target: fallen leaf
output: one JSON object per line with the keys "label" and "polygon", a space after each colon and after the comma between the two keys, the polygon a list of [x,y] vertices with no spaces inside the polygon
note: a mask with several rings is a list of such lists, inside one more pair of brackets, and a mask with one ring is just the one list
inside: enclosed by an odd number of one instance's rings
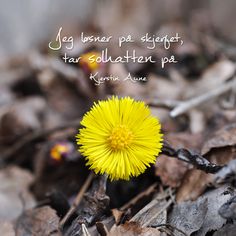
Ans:
{"label": "fallen leaf", "polygon": [[167,215],[167,209],[170,205],[172,202],[171,200],[167,201],[164,199],[161,200],[157,198],[155,198],[148,204],[137,213],[130,221],[131,222],[136,222],[140,224],[142,226],[150,226],[164,224],[166,223]]}
{"label": "fallen leaf", "polygon": [[121,220],[121,219],[124,214],[124,212],[117,209],[112,209],[111,212],[112,210],[112,214],[115,220],[115,223],[118,224]]}
{"label": "fallen leaf", "polygon": [[[207,232],[220,229],[227,221],[219,215],[218,211],[221,205],[228,201],[231,198],[232,194],[229,190],[229,186],[225,185],[217,189],[210,191],[206,193],[200,197],[195,201],[191,202],[191,201],[181,203],[175,206],[168,219],[171,225],[174,226],[189,235],[194,232],[194,236],[205,236]],[[176,231],[176,236],[179,233]]]}
{"label": "fallen leaf", "polygon": [[227,224],[223,226],[223,227],[213,234],[213,236],[235,236],[236,229],[236,225],[234,224]]}
{"label": "fallen leaf", "polygon": [[[206,218],[207,208],[207,199],[203,200],[205,201],[191,202],[184,202],[174,206],[173,210],[172,211],[168,217],[168,223],[172,226],[173,226],[182,231],[187,235],[189,235],[196,231],[200,229],[204,222],[205,216]],[[174,235],[179,236],[184,235],[176,230],[175,229],[174,234]]]}
{"label": "fallen leaf", "polygon": [[236,130],[236,123],[232,123],[232,124],[227,125],[217,131],[212,137],[205,141],[205,142],[202,148],[202,152],[201,150],[202,155],[205,155],[213,149],[218,148],[229,146],[233,146],[236,145],[236,134],[235,136]]}
{"label": "fallen leaf", "polygon": [[236,196],[235,196],[231,198],[219,208],[219,214],[224,218],[228,220],[235,220],[236,218]]}
{"label": "fallen leaf", "polygon": [[183,181],[177,191],[176,197],[176,201],[179,202],[190,200],[196,200],[204,191],[209,183],[212,181],[213,175],[209,174],[206,173],[200,170],[194,169],[191,170],[190,169],[184,177]]}
{"label": "fallen leaf", "polygon": [[30,208],[35,205],[35,201],[33,197],[28,190],[29,187],[33,180],[33,176],[27,171],[14,166],[10,166],[0,171],[0,183],[1,181],[0,190],[0,219],[7,220],[12,220],[19,216],[25,208]]}
{"label": "fallen leaf", "polygon": [[[235,147],[236,141],[235,137],[236,127],[236,123],[232,123],[234,124],[227,125],[222,128],[216,132],[213,136],[206,141],[202,149],[202,154],[204,154],[207,159],[214,163],[218,165],[225,165],[229,163],[236,157],[236,151]],[[215,175],[213,182],[216,183],[224,182],[224,178],[223,175],[227,175],[224,177],[228,177],[228,172],[232,172],[229,167],[228,170],[227,170],[223,172],[221,171]]]}
{"label": "fallen leaf", "polygon": [[[177,201],[179,202],[189,200],[194,200],[203,193],[207,186],[213,182],[215,182],[215,176],[211,174],[208,174],[202,171],[194,169],[192,169],[187,172],[183,179],[184,179],[177,191]],[[227,147],[219,149],[210,152],[208,155],[208,159],[213,163],[214,163],[218,165],[224,165],[230,161],[234,158],[235,158],[235,148],[231,147]]]}
{"label": "fallen leaf", "polygon": [[[188,164],[182,161],[169,157],[165,155],[160,155],[157,159],[156,163],[155,174],[160,177],[164,185],[167,185],[172,187],[176,187],[180,185],[185,174],[189,168]],[[193,149],[197,149],[200,144],[201,136],[196,134],[194,135],[187,133],[170,133],[166,135],[165,136],[165,140],[172,146],[176,148],[184,148],[182,147]]]}
{"label": "fallen leaf", "polygon": [[214,181],[215,184],[230,183],[235,181],[236,179],[236,160],[231,160],[228,164],[215,174]]}
{"label": "fallen leaf", "polygon": [[21,101],[16,102],[1,115],[0,120],[0,136],[5,137],[4,140],[5,143],[13,142],[15,139],[20,137],[34,130],[42,128],[42,119],[41,115],[44,113],[46,106],[46,102],[43,98],[39,97],[30,98],[19,100]]}
{"label": "fallen leaf", "polygon": [[223,204],[231,198],[231,194],[228,190],[228,186],[226,185],[212,191],[210,191],[205,194],[197,200],[197,201],[201,202],[206,200],[207,198],[207,210],[208,208],[203,224],[201,228],[196,234],[195,236],[202,236],[206,235],[207,232],[220,229],[226,222],[226,219],[223,218],[219,215],[218,211],[221,205]]}
{"label": "fallen leaf", "polygon": [[147,227],[141,227],[138,223],[134,222],[126,222],[125,224],[117,226],[115,225],[113,226],[108,234],[108,236],[125,236],[123,235],[130,236],[138,236],[136,235],[145,236],[158,236],[160,235],[160,231],[156,229]]}
{"label": "fallen leaf", "polygon": [[[86,111],[88,104],[85,100],[78,96],[76,89],[72,89],[73,87],[75,88],[75,86],[65,79],[60,79],[56,78],[51,82],[50,86],[47,91],[45,91],[47,94],[47,101],[49,106],[54,112],[55,113],[59,113],[63,118],[68,119],[75,119],[79,117]],[[80,109],[75,109],[75,107],[77,107]],[[61,99],[63,98],[61,97],[65,98],[67,99]]]}
{"label": "fallen leaf", "polygon": [[59,230],[59,218],[56,214],[56,211],[47,206],[45,206],[45,207],[33,209],[27,211],[22,214],[17,220],[15,226],[15,228],[17,236],[28,236],[32,235],[43,236],[61,236],[61,234]]}
{"label": "fallen leaf", "polygon": [[146,84],[146,93],[150,99],[154,97],[160,99],[170,99],[176,100],[180,99],[183,93],[183,90],[186,85],[184,81],[171,81],[164,77],[153,75],[155,74],[150,74],[148,78],[148,82]]}
{"label": "fallen leaf", "polygon": [[226,147],[215,149],[208,153],[207,156],[209,160],[213,163],[217,164],[218,165],[222,165],[222,166],[228,163],[236,157],[236,151],[235,147],[227,146]]}
{"label": "fallen leaf", "polygon": [[[218,165],[225,165],[230,161],[235,158],[236,151],[234,145],[236,142],[234,133],[236,132],[236,123],[228,125],[216,132],[212,137],[205,141],[202,150],[202,154],[206,154],[205,155],[209,161]],[[179,188],[177,192],[177,201],[179,202],[189,200],[194,200],[203,193],[206,188],[213,180],[213,175],[205,173],[195,169],[193,169],[188,171],[184,177],[184,179]]]}
{"label": "fallen leaf", "polygon": [[212,65],[207,68],[201,77],[201,78],[196,81],[196,82],[191,84],[192,88],[190,88],[186,90],[185,97],[187,98],[196,96],[202,94],[220,86],[222,84],[234,74],[235,70],[235,64],[231,61],[224,59],[219,61],[218,61]]}
{"label": "fallen leaf", "polygon": [[176,187],[180,184],[183,178],[183,177],[188,169],[188,164],[184,162],[164,155],[160,155],[157,159],[155,171],[155,174],[161,178],[163,185],[167,186]]}

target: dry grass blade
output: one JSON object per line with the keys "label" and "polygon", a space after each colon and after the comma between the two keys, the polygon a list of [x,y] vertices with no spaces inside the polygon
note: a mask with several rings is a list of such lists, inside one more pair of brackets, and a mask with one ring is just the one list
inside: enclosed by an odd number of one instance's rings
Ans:
{"label": "dry grass blade", "polygon": [[92,181],[92,180],[94,176],[95,175],[91,172],[85,182],[81,189],[77,195],[71,207],[67,213],[61,221],[60,224],[61,227],[63,227],[66,222],[75,211],[81,201],[82,198],[84,194],[87,190]]}
{"label": "dry grass blade", "polygon": [[223,85],[204,94],[193,98],[184,102],[182,102],[173,109],[170,113],[170,114],[172,117],[176,117],[199,105],[207,101],[217,97],[236,87],[236,81],[235,77],[232,81],[228,82]]}

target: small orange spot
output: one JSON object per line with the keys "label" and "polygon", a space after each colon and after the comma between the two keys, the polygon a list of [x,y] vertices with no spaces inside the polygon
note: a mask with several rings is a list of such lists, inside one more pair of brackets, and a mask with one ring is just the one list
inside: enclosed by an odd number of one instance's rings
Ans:
{"label": "small orange spot", "polygon": [[100,67],[101,63],[96,62],[96,59],[102,55],[100,53],[95,51],[92,51],[81,55],[81,58],[79,63],[82,68],[87,72],[93,72],[97,71]]}

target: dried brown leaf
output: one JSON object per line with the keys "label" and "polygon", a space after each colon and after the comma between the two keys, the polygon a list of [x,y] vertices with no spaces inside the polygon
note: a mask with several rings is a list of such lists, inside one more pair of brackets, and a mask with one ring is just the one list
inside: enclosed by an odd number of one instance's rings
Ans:
{"label": "dried brown leaf", "polygon": [[136,222],[140,224],[142,226],[150,226],[164,224],[166,223],[167,215],[167,209],[170,205],[172,202],[172,200],[167,201],[164,199],[161,200],[157,197],[148,204],[137,213],[131,220],[132,222]]}
{"label": "dried brown leaf", "polygon": [[55,78],[51,83],[50,86],[46,92],[47,94],[47,99],[48,105],[55,111],[53,112],[58,112],[60,115],[66,119],[74,119],[79,117],[86,111],[87,107],[87,100],[85,100],[81,97],[78,97],[77,91],[72,87],[73,85],[69,82],[63,79],[59,79],[61,80]]}
{"label": "dried brown leaf", "polygon": [[216,184],[229,183],[233,182],[232,183],[236,180],[236,159],[232,160],[224,167],[218,172],[215,174],[214,179],[214,183]]}
{"label": "dried brown leaf", "polygon": [[231,198],[219,208],[219,211],[218,211],[220,215],[224,218],[228,220],[235,220],[236,218],[236,196],[234,196]]}
{"label": "dried brown leaf", "polygon": [[175,187],[179,186],[179,185],[181,182],[184,175],[188,169],[188,164],[182,161],[168,157],[164,155],[160,155],[157,160],[156,165],[156,174],[158,177],[159,175],[161,179],[163,184],[168,186]]}
{"label": "dried brown leaf", "polygon": [[[168,218],[168,223],[173,226],[182,231],[188,235],[193,234],[191,233],[195,232],[200,229],[203,224],[207,211],[207,200],[203,200],[205,201],[193,202],[189,202],[191,201],[181,203],[177,205],[175,205],[173,209]],[[182,236],[183,234],[177,231],[173,234],[177,236]]]}
{"label": "dried brown leaf", "polygon": [[235,147],[234,147],[228,146],[230,147],[219,148],[221,149],[216,149],[210,152],[209,155],[209,160],[212,162],[217,164],[218,165],[224,165],[228,163],[236,157],[236,152]]}
{"label": "dried brown leaf", "polygon": [[[222,218],[218,213],[220,206],[226,202],[231,198],[232,194],[229,190],[228,186],[226,185],[216,189],[215,189],[206,193],[200,197],[195,201],[184,202],[175,206],[170,216],[169,220],[170,224],[183,231],[188,235],[194,232],[194,236],[205,236],[207,232],[220,229],[226,222],[226,219]],[[179,235],[177,231],[175,235]]]}
{"label": "dried brown leaf", "polygon": [[215,148],[219,148],[223,147],[236,145],[236,134],[235,136],[236,130],[236,123],[232,123],[232,124],[227,125],[222,128],[216,132],[215,133],[214,135],[205,142],[201,152],[204,155],[208,153],[210,151]]}
{"label": "dried brown leaf", "polygon": [[178,202],[180,202],[190,200],[195,200],[203,193],[207,186],[211,181],[214,175],[208,174],[200,170],[192,169],[193,170],[189,170],[185,176],[183,181],[178,189],[176,196],[177,203]]}
{"label": "dried brown leaf", "polygon": [[212,191],[208,192],[201,197],[197,200],[198,202],[205,201],[206,198],[208,203],[206,216],[204,220],[203,224],[201,228],[196,234],[195,236],[202,236],[206,235],[207,232],[220,229],[226,222],[226,219],[222,218],[218,213],[220,206],[229,200],[231,196],[231,194],[228,190],[228,186],[226,185]]}
{"label": "dried brown leaf", "polygon": [[153,97],[161,99],[170,99],[177,100],[182,96],[183,92],[184,89],[186,85],[184,81],[171,81],[164,77],[157,76],[153,74],[149,74],[151,75],[148,77],[146,92],[149,98],[153,98]]}
{"label": "dried brown leaf", "polygon": [[235,236],[236,229],[236,225],[234,224],[227,224],[223,226],[223,227],[213,234],[213,236]]}
{"label": "dried brown leaf", "polygon": [[[209,160],[213,163],[220,165],[225,165],[230,161],[235,158],[235,147],[231,147],[236,143],[235,141],[234,134],[236,130],[236,124],[232,124],[226,126],[215,133],[210,139],[206,141],[202,149],[202,153],[207,155]],[[194,200],[203,193],[207,186],[211,183],[213,179],[213,175],[205,173],[201,171],[193,169],[188,171],[184,178],[184,180],[181,185],[177,192],[177,202],[188,200]]]}
{"label": "dried brown leaf", "polygon": [[[206,188],[210,184],[214,181],[214,175],[210,174],[208,174],[199,170],[193,169],[188,171],[186,175],[184,176],[184,180],[179,188],[177,192],[177,200],[178,202],[188,200],[194,200],[203,193]],[[215,150],[210,152],[209,159],[212,163],[214,163],[218,165],[224,165],[228,163],[230,161],[235,158],[235,148],[231,147],[224,147],[226,148],[216,149]]]}
{"label": "dried brown leaf", "polygon": [[208,67],[203,74],[202,77],[192,84],[192,89],[190,89],[186,90],[186,98],[191,97],[193,97],[204,93],[215,88],[220,86],[228,79],[233,75],[235,71],[235,67],[234,63],[228,60],[224,59],[217,62],[211,66]]}
{"label": "dried brown leaf", "polygon": [[45,206],[47,207],[38,208],[29,210],[25,212],[17,219],[15,227],[16,232],[17,236],[26,236],[30,235],[45,236],[61,236],[61,234],[59,230],[59,218],[56,214],[55,210],[51,209],[52,208]]}
{"label": "dried brown leaf", "polygon": [[[175,187],[179,186],[186,172],[189,168],[188,164],[182,161],[175,159],[169,157],[165,155],[161,155],[157,158],[156,167],[156,175],[160,177],[164,185],[169,185],[167,186]],[[199,135],[194,135],[187,133],[181,133],[173,134],[175,133],[170,133],[165,136],[165,140],[169,143],[174,147],[178,148],[182,148],[183,147],[193,149],[198,147],[200,143],[200,140],[201,136]]]}
{"label": "dried brown leaf", "polygon": [[25,208],[30,208],[35,205],[35,201],[31,194],[29,193],[28,189],[33,180],[33,176],[27,171],[14,166],[10,166],[0,171],[0,183],[1,181],[0,190],[0,219],[8,220],[12,220],[19,216]]}
{"label": "dried brown leaf", "polygon": [[115,223],[118,224],[119,223],[121,219],[124,214],[124,212],[117,209],[112,209],[111,212],[112,210],[112,214],[115,220]]}
{"label": "dried brown leaf", "polygon": [[160,231],[156,229],[147,227],[141,227],[138,223],[134,222],[127,222],[123,225],[116,226],[116,225],[113,226],[108,234],[108,236],[125,236],[123,235],[130,236],[134,236],[138,235],[143,236],[156,236],[160,235]]}
{"label": "dried brown leaf", "polygon": [[40,117],[44,111],[46,106],[46,103],[44,99],[37,97],[33,97],[35,98],[30,98],[17,102],[9,108],[2,114],[1,113],[0,122],[0,136],[3,137],[5,142],[11,142],[15,140],[15,138],[19,137],[27,133],[36,129],[40,129],[42,126],[42,120]]}

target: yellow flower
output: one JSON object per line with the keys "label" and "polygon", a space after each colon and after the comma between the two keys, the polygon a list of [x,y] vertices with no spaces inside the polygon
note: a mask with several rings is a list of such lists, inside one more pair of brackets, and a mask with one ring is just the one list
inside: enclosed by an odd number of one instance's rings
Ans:
{"label": "yellow flower", "polygon": [[[100,56],[100,53],[95,51],[90,51],[92,52],[88,52],[82,55],[80,60],[79,62],[82,68],[87,72],[93,72],[97,71],[100,67],[101,66],[100,64],[102,63],[98,63],[94,60],[96,60],[96,58]],[[91,59],[93,60],[90,60]]]}
{"label": "yellow flower", "polygon": [[155,163],[156,157],[160,152],[162,147],[162,134],[160,133],[161,127],[158,119],[152,116],[149,108],[143,102],[135,100],[129,97],[119,99],[113,96],[112,98],[104,101],[100,101],[94,104],[90,111],[86,113],[81,123],[84,127],[79,130],[79,134],[77,136],[77,143],[80,145],[79,150],[85,156],[87,161],[87,165],[97,173],[103,174],[106,173],[111,180],[123,179],[127,180],[133,176],[137,176],[145,171],[150,164]]}
{"label": "yellow flower", "polygon": [[63,155],[67,154],[70,150],[70,147],[67,145],[63,143],[58,143],[56,144],[51,148],[50,153],[51,158],[56,161],[61,161],[63,159]]}

